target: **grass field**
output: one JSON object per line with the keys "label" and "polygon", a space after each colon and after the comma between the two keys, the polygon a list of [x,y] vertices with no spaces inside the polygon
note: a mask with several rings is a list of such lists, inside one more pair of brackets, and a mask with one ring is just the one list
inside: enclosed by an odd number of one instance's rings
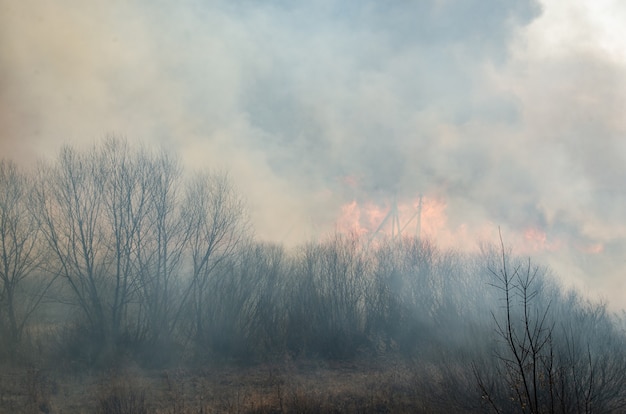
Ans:
{"label": "grass field", "polygon": [[285,361],[249,366],[222,363],[210,366],[147,371],[132,367],[94,372],[73,373],[61,370],[49,371],[32,368],[22,369],[7,367],[0,376],[0,412],[12,413],[109,413],[114,414],[147,413],[179,414],[202,413],[312,413],[321,412],[354,413],[443,412],[442,404],[424,393],[414,367],[407,361],[377,358],[370,360],[363,359],[347,362],[334,362],[311,360]]}

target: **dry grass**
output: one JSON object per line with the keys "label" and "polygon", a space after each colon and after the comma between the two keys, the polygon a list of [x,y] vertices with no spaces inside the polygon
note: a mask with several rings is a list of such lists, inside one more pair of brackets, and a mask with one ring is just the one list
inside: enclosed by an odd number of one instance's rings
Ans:
{"label": "dry grass", "polygon": [[75,375],[58,372],[54,373],[15,371],[0,377],[0,412],[48,413],[157,414],[256,413],[371,413],[434,412],[416,386],[414,371],[406,363],[385,361],[362,361],[350,363],[332,363],[308,360],[304,361],[259,365],[252,367],[220,366],[147,372],[129,368],[123,370]]}

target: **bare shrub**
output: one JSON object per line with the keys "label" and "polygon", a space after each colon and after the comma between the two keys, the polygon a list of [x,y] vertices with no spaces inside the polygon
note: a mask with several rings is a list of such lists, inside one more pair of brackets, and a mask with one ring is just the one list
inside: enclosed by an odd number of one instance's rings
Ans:
{"label": "bare shrub", "polygon": [[146,395],[145,391],[136,385],[124,380],[113,378],[110,383],[104,384],[100,390],[100,394],[98,398],[97,414],[147,414],[149,411],[146,399]]}

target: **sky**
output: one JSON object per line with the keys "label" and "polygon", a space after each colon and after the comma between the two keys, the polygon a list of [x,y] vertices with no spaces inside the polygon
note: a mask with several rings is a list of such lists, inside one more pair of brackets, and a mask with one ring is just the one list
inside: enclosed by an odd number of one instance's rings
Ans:
{"label": "sky", "polygon": [[480,0],[360,1],[322,0],[295,2],[281,0],[161,1],[0,0],[0,155],[30,166],[38,159],[53,157],[62,145],[88,146],[110,134],[177,153],[188,169],[225,169],[248,204],[258,238],[291,245],[317,239],[334,230],[354,229],[370,237],[396,201],[403,227],[414,214],[422,194],[422,233],[445,246],[464,251],[477,250],[482,242],[498,243],[498,229],[514,251],[549,265],[562,281],[608,303],[614,309],[626,308],[626,95],[626,3],[619,0]]}

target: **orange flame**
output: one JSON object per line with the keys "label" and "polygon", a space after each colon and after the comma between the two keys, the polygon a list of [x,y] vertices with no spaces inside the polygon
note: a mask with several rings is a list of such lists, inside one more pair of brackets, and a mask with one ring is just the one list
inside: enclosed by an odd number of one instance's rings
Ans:
{"label": "orange flame", "polygon": [[[449,223],[447,212],[447,203],[443,198],[423,197],[421,201],[421,218],[417,218],[421,198],[397,203],[397,215],[402,236],[419,236],[431,239],[444,248],[450,248],[467,252],[479,250],[481,242],[493,242],[498,240],[498,225],[490,222],[476,223],[462,223],[454,226]],[[371,238],[378,234],[389,237],[394,229],[397,236],[397,227],[393,228],[392,219],[389,215],[393,206],[389,204],[381,205],[370,202],[360,203],[355,200],[341,206],[341,213],[336,223],[336,228],[339,232],[350,233]],[[579,244],[572,240],[568,242],[564,239],[551,235],[544,229],[535,226],[531,226],[520,232],[515,233],[510,230],[502,231],[509,244],[520,254],[530,254],[544,252],[554,252],[565,248],[588,254],[598,254],[603,252],[605,246],[601,243],[593,243]],[[419,235],[417,227],[418,221],[420,225]],[[387,222],[381,225],[387,217]]]}
{"label": "orange flame", "polygon": [[559,240],[549,238],[544,230],[534,227],[529,227],[524,231],[522,240],[518,247],[522,252],[527,253],[542,251],[555,251],[560,249],[563,243]]}
{"label": "orange flame", "polygon": [[[337,229],[342,232],[355,232],[360,235],[373,235],[390,213],[392,206],[382,206],[369,202],[361,204],[355,200],[341,206],[341,213],[336,223]],[[422,201],[421,214],[421,233],[430,236],[434,236],[444,228],[447,222],[446,209],[446,203],[442,200],[424,197]],[[407,233],[415,234],[416,230],[418,209],[420,204],[419,198],[410,202],[398,203],[397,207],[398,219],[400,226]],[[379,230],[383,235],[391,236],[392,226],[390,222]]]}
{"label": "orange flame", "polygon": [[579,250],[584,253],[591,254],[599,254],[603,252],[604,250],[604,245],[601,243],[591,243],[593,244],[589,244],[582,246],[579,247]]}

